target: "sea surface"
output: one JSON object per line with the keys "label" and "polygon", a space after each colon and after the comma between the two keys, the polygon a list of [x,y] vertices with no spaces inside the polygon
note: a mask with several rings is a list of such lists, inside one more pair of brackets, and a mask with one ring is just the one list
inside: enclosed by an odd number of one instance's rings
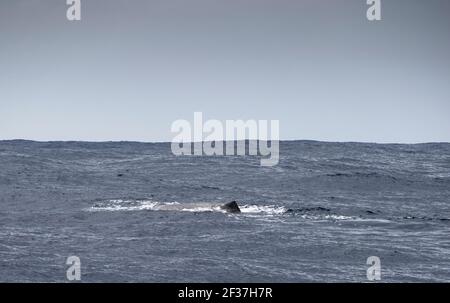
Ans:
{"label": "sea surface", "polygon": [[[367,282],[367,257],[376,256],[381,259],[381,282],[450,282],[450,144],[419,144],[415,145],[348,143],[329,143],[310,141],[284,141],[280,143],[280,163],[275,167],[261,167],[257,156],[173,156],[169,143],[108,142],[104,143],[62,142],[0,141],[0,282],[67,282],[68,256],[80,257],[81,282]],[[236,200],[243,211],[239,214],[225,213],[216,205]]]}

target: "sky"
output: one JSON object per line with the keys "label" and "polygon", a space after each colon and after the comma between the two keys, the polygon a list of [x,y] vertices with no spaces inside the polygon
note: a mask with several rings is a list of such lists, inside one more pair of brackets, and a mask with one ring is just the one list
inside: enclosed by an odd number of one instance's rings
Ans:
{"label": "sky", "polygon": [[348,141],[393,143],[450,142],[450,0],[382,0],[381,21],[369,22],[366,18],[367,3],[363,0],[81,0],[81,21],[67,21],[65,0],[0,0],[0,139],[112,141],[172,141],[171,124],[178,119],[193,120],[194,112],[201,111],[205,119],[232,120],[279,120],[281,140],[303,139],[327,141]]}

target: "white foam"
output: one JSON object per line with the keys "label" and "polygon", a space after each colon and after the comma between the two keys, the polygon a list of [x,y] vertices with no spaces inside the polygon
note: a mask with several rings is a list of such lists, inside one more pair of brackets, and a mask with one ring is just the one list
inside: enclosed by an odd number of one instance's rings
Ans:
{"label": "white foam", "polygon": [[163,204],[168,205],[178,205],[181,203],[177,202],[166,202]]}
{"label": "white foam", "polygon": [[344,220],[352,220],[356,219],[354,217],[339,215],[314,215],[304,214],[300,216],[303,219],[316,221],[331,220],[337,221]]}
{"label": "white foam", "polygon": [[142,201],[136,202],[132,201],[122,200],[118,199],[120,200],[110,200],[103,206],[93,206],[88,209],[88,211],[127,211],[148,210],[152,210],[159,204],[158,202],[148,201]]}
{"label": "white foam", "polygon": [[223,211],[219,208],[211,207],[195,207],[191,208],[184,208],[180,209],[180,211],[193,212],[206,212],[219,211]]}
{"label": "white foam", "polygon": [[349,220],[354,219],[353,217],[340,215],[327,215],[326,214],[325,219],[338,220]]}
{"label": "white foam", "polygon": [[286,213],[286,209],[284,207],[272,205],[265,206],[261,205],[244,205],[240,207],[242,213],[255,214],[260,214],[262,213],[274,215]]}

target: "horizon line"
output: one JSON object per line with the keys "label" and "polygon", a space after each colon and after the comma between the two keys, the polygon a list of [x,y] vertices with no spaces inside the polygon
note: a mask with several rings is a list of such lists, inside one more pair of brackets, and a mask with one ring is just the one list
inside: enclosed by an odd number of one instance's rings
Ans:
{"label": "horizon line", "polygon": [[[128,140],[44,140],[22,139],[0,139],[0,143],[5,142],[9,142],[20,141],[38,143],[99,143],[97,144],[106,143],[128,143],[151,144],[169,144],[177,142],[165,141],[150,141]],[[345,141],[319,140],[311,139],[280,139],[278,140],[272,140],[274,141],[285,142],[308,142],[331,143],[347,143],[368,144],[391,145],[409,145],[432,144],[450,144],[450,142],[444,141],[437,141],[415,142],[411,143],[399,142],[381,142],[359,141],[351,141],[353,140]],[[247,139],[242,139],[238,140],[217,140],[216,142],[228,142],[251,141],[272,141],[271,140]],[[188,144],[197,143],[214,142],[212,139],[208,141],[200,141],[178,142],[179,143],[184,143]]]}

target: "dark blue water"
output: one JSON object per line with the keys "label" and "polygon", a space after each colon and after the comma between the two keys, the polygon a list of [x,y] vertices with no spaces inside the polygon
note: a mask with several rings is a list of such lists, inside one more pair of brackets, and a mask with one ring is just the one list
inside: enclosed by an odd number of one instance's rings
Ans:
{"label": "dark blue water", "polygon": [[[223,157],[172,156],[169,144],[56,142],[0,141],[0,281],[66,281],[66,257],[74,255],[81,259],[82,281],[91,282],[109,281],[172,282],[251,282],[366,281],[366,257],[377,256],[381,259],[382,282],[450,281],[450,144],[386,145],[351,143],[281,142],[279,166],[261,168],[258,157],[227,156]],[[242,214],[229,214],[218,211],[210,204],[237,200],[243,210]],[[182,207],[199,201],[203,207]],[[165,205],[177,205],[174,210],[160,209]]]}

